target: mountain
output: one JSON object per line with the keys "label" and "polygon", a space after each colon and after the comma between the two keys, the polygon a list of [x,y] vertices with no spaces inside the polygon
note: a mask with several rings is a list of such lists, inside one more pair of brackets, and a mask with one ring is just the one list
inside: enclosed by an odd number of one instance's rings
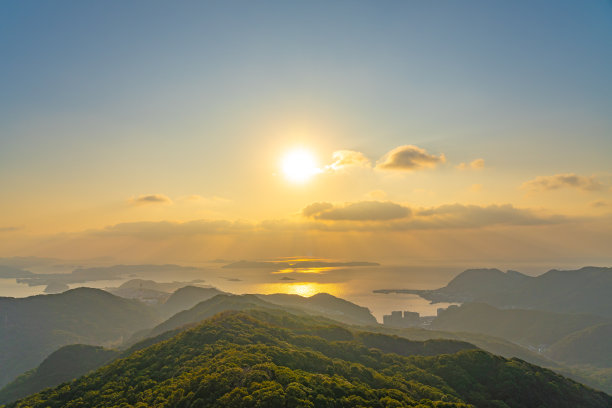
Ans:
{"label": "mountain", "polygon": [[79,343],[99,345],[118,343],[138,330],[154,326],[159,321],[155,311],[136,301],[120,298],[100,289],[78,288],[58,294],[33,296],[24,298],[0,298],[0,375],[0,388],[18,375],[37,366],[52,352],[65,345]]}
{"label": "mountain", "polygon": [[437,330],[471,332],[481,333],[509,340],[525,346],[537,347],[543,345],[549,345],[569,334],[584,328],[610,321],[601,317],[590,315],[565,314],[534,310],[510,309],[501,309],[482,303],[466,303],[459,307],[450,307],[442,312],[433,321],[430,327]]}
{"label": "mountain", "polygon": [[612,318],[612,299],[609,295],[612,291],[612,268],[604,267],[585,267],[578,270],[551,270],[534,278],[514,271],[503,272],[497,269],[472,269],[464,271],[452,280],[443,288],[432,290],[388,289],[374,290],[380,293],[389,293],[393,292],[417,294],[433,302],[480,302],[503,308],[537,309],[555,312],[599,315],[608,318]]}
{"label": "mountain", "polygon": [[364,325],[378,325],[377,321],[368,308],[360,306],[348,301],[326,293],[319,293],[309,297],[303,297],[298,295],[284,294],[256,295],[268,302],[282,306],[302,309],[340,321],[347,324]]}
{"label": "mountain", "polygon": [[186,286],[178,289],[168,297],[166,301],[158,307],[160,313],[164,318],[168,318],[181,311],[190,309],[197,304],[201,302],[209,299],[217,295],[226,293],[214,288],[206,288],[194,286]]}
{"label": "mountain", "polygon": [[[556,407],[602,408],[612,406],[612,397],[590,389],[547,370],[515,359],[510,360],[464,345],[445,342],[438,345],[435,356],[414,355],[399,337],[375,335],[378,349],[364,343],[370,336],[325,323],[312,316],[296,316],[284,312],[259,310],[248,312],[225,312],[167,340],[133,353],[73,382],[49,389],[12,404],[7,407],[103,407],[120,406],[131,407],[164,406],[197,408],[204,407],[435,407]],[[389,352],[398,350],[402,355]]]}
{"label": "mountain", "polygon": [[9,279],[24,278],[34,276],[34,273],[29,271],[5,265],[0,265],[0,279]]}
{"label": "mountain", "polygon": [[66,381],[70,381],[111,361],[119,355],[119,351],[106,349],[99,346],[81,345],[67,345],[50,354],[38,367],[23,374],[0,390],[0,404],[8,403],[27,396],[48,387],[56,386]]}
{"label": "mountain", "polygon": [[225,311],[240,311],[259,308],[276,309],[278,306],[262,300],[258,297],[254,295],[241,295],[221,294],[199,303],[188,310],[184,310],[174,315],[165,321],[151,329],[137,333],[132,342],[148,337],[156,336],[171,330],[177,329],[183,326],[196,324],[203,320]]}
{"label": "mountain", "polygon": [[[296,295],[277,294],[271,295],[241,295],[219,294],[195,305],[191,309],[182,311],[174,315],[151,330],[145,330],[137,333],[131,341],[135,341],[160,334],[168,330],[172,330],[187,324],[193,324],[212,316],[217,313],[228,310],[244,310],[256,308],[276,309],[280,306],[296,313],[306,313],[319,315],[348,324],[378,324],[367,308],[361,307],[343,299],[338,298],[328,294],[318,294],[307,298]],[[172,307],[178,309],[186,306],[188,301],[195,301],[199,298],[214,295],[218,290],[214,289],[188,287],[177,291],[166,303],[171,302]],[[168,313],[169,308],[161,311],[164,315]]]}
{"label": "mountain", "polygon": [[545,354],[554,359],[569,364],[587,364],[599,367],[605,367],[612,368],[612,323],[594,325],[584,329],[570,334],[551,345]]}

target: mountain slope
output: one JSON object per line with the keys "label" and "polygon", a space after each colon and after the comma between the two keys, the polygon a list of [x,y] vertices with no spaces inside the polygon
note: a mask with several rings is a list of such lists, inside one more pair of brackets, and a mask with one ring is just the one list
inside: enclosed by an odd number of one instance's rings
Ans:
{"label": "mountain slope", "polygon": [[80,288],[54,295],[42,295],[23,298],[0,298],[0,375],[0,388],[18,375],[37,366],[52,352],[65,345],[79,343],[99,345],[117,343],[130,335],[136,330],[154,326],[158,321],[157,315],[148,307],[138,302],[120,298],[102,290],[87,288]]}
{"label": "mountain slope", "polygon": [[132,407],[161,406],[184,407],[405,407],[411,406],[430,407],[557,407],[603,408],[612,405],[612,397],[589,389],[546,370],[518,360],[509,360],[478,350],[465,349],[456,353],[431,356],[402,356],[367,347],[357,338],[345,341],[330,341],[312,334],[323,327],[312,323],[316,319],[277,312],[254,311],[249,313],[223,313],[169,339],[121,359],[71,383],[47,390],[10,405],[8,407],[104,407],[119,406]]}
{"label": "mountain slope", "polygon": [[260,295],[256,295],[268,302],[283,306],[302,309],[340,321],[347,324],[364,325],[378,325],[376,320],[368,308],[357,305],[351,302],[326,293],[319,293],[309,297],[303,297],[295,294],[280,294]]}
{"label": "mountain slope", "polygon": [[99,346],[79,345],[69,345],[61,348],[51,354],[36,368],[18,377],[0,391],[0,404],[10,402],[27,396],[48,387],[55,386],[64,382],[72,380],[111,361],[119,355],[119,351],[106,349]]}
{"label": "mountain slope", "polygon": [[201,302],[209,299],[219,294],[226,293],[214,288],[205,288],[193,286],[185,286],[174,291],[164,303],[158,307],[158,309],[163,318],[168,318],[181,311],[190,309],[197,304]]}
{"label": "mountain slope", "polygon": [[556,360],[569,364],[589,364],[598,367],[612,367],[612,323],[592,326],[568,335],[552,345],[546,352],[548,356]]}
{"label": "mountain slope", "polygon": [[431,324],[432,329],[451,331],[462,331],[482,333],[509,340],[527,346],[549,345],[569,334],[593,325],[599,324],[609,321],[603,318],[591,315],[563,314],[534,310],[512,309],[501,309],[482,303],[466,303],[459,307],[451,307],[441,313]]}
{"label": "mountain slope", "polygon": [[578,270],[551,270],[534,278],[514,271],[502,272],[496,269],[466,270],[453,279],[447,286],[434,290],[388,289],[376,290],[375,292],[386,293],[395,292],[417,294],[433,302],[476,302],[487,303],[497,307],[508,308],[536,309],[564,313],[573,313],[599,315],[608,318],[612,318],[612,299],[609,295],[612,291],[612,268],[602,267],[585,267]]}

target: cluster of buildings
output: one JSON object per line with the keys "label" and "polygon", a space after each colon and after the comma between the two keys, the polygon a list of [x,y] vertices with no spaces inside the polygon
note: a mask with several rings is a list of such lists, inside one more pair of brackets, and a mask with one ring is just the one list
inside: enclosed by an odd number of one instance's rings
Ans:
{"label": "cluster of buildings", "polygon": [[404,311],[392,311],[390,315],[383,315],[383,324],[387,326],[397,328],[420,327],[428,327],[436,317],[438,317],[446,312],[447,310],[457,308],[457,305],[451,305],[447,308],[437,308],[437,316],[420,316],[420,314],[416,312]]}
{"label": "cluster of buildings", "polygon": [[390,315],[383,315],[383,324],[388,326],[401,328],[419,326],[421,323],[421,319],[419,313],[415,312],[405,311],[392,311]]}

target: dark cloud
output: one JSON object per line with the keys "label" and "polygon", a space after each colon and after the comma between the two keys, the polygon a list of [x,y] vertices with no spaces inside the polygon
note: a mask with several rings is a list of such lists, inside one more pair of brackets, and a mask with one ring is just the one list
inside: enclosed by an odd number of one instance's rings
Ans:
{"label": "dark cloud", "polygon": [[416,170],[424,168],[432,168],[446,160],[444,154],[437,156],[428,153],[423,149],[413,145],[404,145],[396,148],[387,153],[376,166],[378,169],[389,170]]}
{"label": "dark cloud", "polygon": [[340,206],[335,206],[329,203],[316,203],[306,207],[302,212],[304,216],[313,218],[317,220],[337,220],[360,221],[384,221],[405,218],[411,215],[410,209],[399,204],[390,202],[368,201],[359,202],[351,203]]}
{"label": "dark cloud", "polygon": [[533,191],[539,191],[554,190],[564,188],[575,188],[587,191],[603,190],[604,186],[595,176],[590,176],[590,177],[577,175],[572,173],[566,174],[558,174],[550,176],[539,176],[532,180],[526,182],[521,186],[524,188]]}
{"label": "dark cloud", "polygon": [[172,200],[165,195],[161,194],[146,194],[130,198],[128,201],[131,204],[135,205],[156,204],[172,204]]}

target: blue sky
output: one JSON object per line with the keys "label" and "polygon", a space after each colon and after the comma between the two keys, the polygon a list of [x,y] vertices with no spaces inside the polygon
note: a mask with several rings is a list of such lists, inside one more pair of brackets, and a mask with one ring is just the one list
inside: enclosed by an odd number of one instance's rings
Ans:
{"label": "blue sky", "polygon": [[[376,198],[416,207],[452,205],[508,205],[566,215],[590,215],[597,201],[597,214],[608,214],[610,191],[612,137],[612,7],[610,1],[397,1],[220,2],[103,1],[15,1],[0,3],[0,187],[3,192],[0,227],[32,234],[73,232],[133,221],[186,221],[204,218],[256,221],[292,217],[312,202],[351,203]],[[372,162],[371,170],[355,170],[353,175],[323,176],[306,186],[287,186],[279,181],[279,158],[294,146],[311,148],[321,166],[330,164],[333,151],[359,151]],[[382,177],[373,169],[386,153],[410,144],[446,158],[436,169]],[[533,179],[573,174],[582,179],[537,195],[527,195],[521,186]],[[169,196],[172,205],[134,209],[129,200],[148,193]],[[479,172],[458,172],[455,167],[482,158],[486,166]],[[181,207],[181,198],[195,195],[205,198],[201,207]],[[602,188],[585,188],[591,180]]]}

